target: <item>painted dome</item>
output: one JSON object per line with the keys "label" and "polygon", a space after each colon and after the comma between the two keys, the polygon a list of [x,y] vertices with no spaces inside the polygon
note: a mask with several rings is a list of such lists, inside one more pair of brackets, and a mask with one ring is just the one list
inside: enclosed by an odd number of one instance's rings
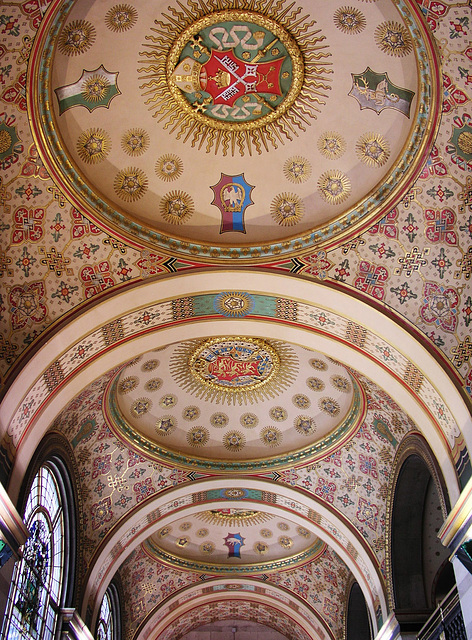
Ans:
{"label": "painted dome", "polygon": [[52,174],[57,176],[78,208],[95,217],[100,224],[151,245],[198,258],[256,260],[337,242],[392,209],[424,161],[420,149],[429,143],[430,125],[421,105],[432,100],[430,53],[416,34],[422,28],[403,4],[385,0],[353,7],[337,7],[321,0],[299,0],[295,5],[275,4],[267,0],[240,9],[229,0],[216,5],[205,0],[197,4],[135,1],[133,5],[69,2],[56,15],[51,11],[37,44],[37,64],[44,66],[34,79],[32,110],[39,147]]}
{"label": "painted dome", "polygon": [[109,416],[117,435],[138,448],[163,460],[186,466],[224,471],[239,471],[298,463],[322,454],[354,431],[363,416],[362,392],[353,375],[342,365],[319,353],[285,342],[252,337],[224,336],[173,344],[159,350],[143,354],[124,367],[109,389],[107,403]]}
{"label": "painted dome", "polygon": [[[147,539],[143,546],[148,553],[165,562],[181,568],[202,572],[242,574],[247,573],[254,574],[260,571],[271,571],[292,566],[312,560],[324,551],[325,545],[306,528],[270,511],[228,507],[202,510],[192,515],[177,519],[159,529]],[[241,490],[227,489],[227,493],[238,491],[245,493]]]}

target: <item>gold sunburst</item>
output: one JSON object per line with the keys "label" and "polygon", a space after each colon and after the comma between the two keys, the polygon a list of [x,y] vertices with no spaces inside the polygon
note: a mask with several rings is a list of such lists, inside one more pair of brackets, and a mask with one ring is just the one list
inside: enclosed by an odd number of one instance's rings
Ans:
{"label": "gold sunburst", "polygon": [[371,133],[366,133],[359,139],[356,145],[357,154],[360,160],[369,166],[378,167],[382,166],[387,162],[389,155],[389,144],[381,134]]}
{"label": "gold sunburst", "polygon": [[164,196],[161,201],[160,208],[162,216],[167,223],[179,225],[185,223],[192,215],[194,211],[194,206],[193,201],[190,195],[182,191],[172,191]]}
{"label": "gold sunburst", "polygon": [[290,193],[282,193],[274,199],[271,205],[271,215],[278,224],[282,226],[291,226],[297,224],[303,216],[303,203],[297,195]]}
{"label": "gold sunburst", "polygon": [[134,156],[138,156],[144,153],[148,149],[150,141],[149,135],[143,128],[134,128],[125,132],[123,136],[121,142],[123,150],[129,155]]}
{"label": "gold sunburst", "polygon": [[197,518],[207,523],[215,525],[227,527],[238,526],[252,526],[265,523],[273,518],[272,514],[255,510],[232,508],[227,509],[215,509],[209,510],[195,514]]}
{"label": "gold sunburst", "polygon": [[[222,337],[188,341],[177,347],[169,365],[170,373],[178,385],[189,393],[209,401],[231,404],[253,403],[259,399],[273,398],[292,384],[298,370],[298,361],[294,353],[285,343],[273,340],[269,341],[250,337],[227,336]],[[260,373],[252,366],[248,368],[248,376],[241,375],[238,380],[220,378],[216,368],[212,373],[206,372],[206,363],[208,358],[213,361],[222,352],[222,359],[226,358],[223,353],[230,354],[226,357],[232,359],[232,353],[236,353],[241,348],[245,353],[245,362],[253,361],[263,361]],[[230,351],[233,347],[237,351]]]}
{"label": "gold sunburst", "polygon": [[[259,0],[256,13],[253,1],[220,0],[216,3],[205,0],[195,3],[188,0],[168,9],[170,14],[163,13],[161,19],[157,19],[143,46],[148,50],[141,51],[138,71],[143,82],[140,86],[145,103],[156,118],[179,139],[210,152],[235,155],[237,150],[242,157],[246,153],[261,153],[293,139],[301,131],[305,131],[325,103],[330,89],[331,63],[327,60],[331,55],[320,29],[313,28],[317,23],[287,0]],[[230,122],[207,115],[212,97],[205,97],[197,87],[197,75],[191,74],[211,57],[210,50],[202,40],[202,33],[211,26],[229,22],[250,24],[255,40],[261,32],[266,38],[256,54],[244,51],[242,60],[253,63],[268,56],[278,56],[283,49],[290,60],[289,70],[285,69],[280,76],[287,84],[287,91],[282,98],[266,93],[262,95],[254,91],[240,100],[252,100],[252,119],[242,122],[235,117]],[[192,47],[194,58],[183,58],[183,50],[188,57]],[[186,98],[185,91],[192,91],[192,100]],[[177,86],[186,80],[185,87]]]}
{"label": "gold sunburst", "polygon": [[183,171],[183,164],[181,159],[177,156],[173,154],[165,154],[158,159],[155,166],[155,171],[158,177],[165,181],[172,181],[178,179],[181,175]]}
{"label": "gold sunburst", "polygon": [[106,26],[111,30],[117,32],[125,31],[131,28],[135,25],[138,16],[137,11],[133,6],[126,4],[120,4],[111,8],[106,14],[105,19]]}
{"label": "gold sunburst", "polygon": [[107,133],[103,129],[95,128],[82,132],[77,141],[77,151],[82,161],[94,164],[103,161],[109,153],[111,146],[111,142]]}
{"label": "gold sunburst", "polygon": [[351,183],[349,179],[345,174],[338,170],[329,170],[322,175],[319,179],[318,184],[319,189],[322,196],[329,204],[338,204],[344,201],[350,195],[351,189]]}
{"label": "gold sunburst", "polygon": [[75,20],[65,26],[59,38],[58,46],[61,53],[70,56],[81,54],[88,50],[94,42],[96,33],[94,26],[90,22],[83,20]]}
{"label": "gold sunburst", "polygon": [[355,8],[345,6],[340,8],[335,12],[333,20],[337,28],[348,34],[356,34],[361,32],[366,26],[366,20],[362,12]]}
{"label": "gold sunburst", "polygon": [[107,94],[110,88],[110,83],[106,76],[99,74],[95,74],[85,80],[81,89],[82,95],[85,101],[92,102],[97,102],[103,100]]}
{"label": "gold sunburst", "polygon": [[222,441],[224,446],[228,451],[233,452],[237,452],[241,450],[245,446],[246,440],[245,436],[242,432],[238,431],[230,431],[224,435]]}
{"label": "gold sunburst", "polygon": [[143,171],[135,167],[130,167],[119,172],[116,177],[114,183],[115,193],[124,200],[130,202],[134,201],[142,197],[146,191],[148,186],[148,182],[147,177]]}
{"label": "gold sunburst", "polygon": [[295,156],[288,159],[285,163],[283,169],[285,177],[291,182],[296,183],[301,183],[306,181],[310,177],[312,169],[310,163],[307,159],[300,156]]}
{"label": "gold sunburst", "polygon": [[346,143],[344,138],[338,133],[333,131],[329,131],[324,133],[319,137],[317,145],[320,152],[328,159],[336,159],[342,156],[346,149]]}
{"label": "gold sunburst", "polygon": [[400,57],[407,55],[412,51],[413,45],[409,34],[407,30],[402,24],[392,21],[388,21],[380,24],[376,29],[374,35],[376,43],[383,52],[389,55]]}

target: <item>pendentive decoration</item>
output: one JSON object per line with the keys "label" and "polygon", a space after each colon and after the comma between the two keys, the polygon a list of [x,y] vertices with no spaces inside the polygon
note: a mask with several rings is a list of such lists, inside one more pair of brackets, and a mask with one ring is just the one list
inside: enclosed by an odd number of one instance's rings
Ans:
{"label": "pendentive decoration", "polygon": [[258,11],[229,8],[215,12],[212,5],[203,0],[190,6],[179,3],[180,8],[168,7],[173,16],[163,14],[146,38],[145,50],[140,53],[142,66],[138,70],[144,83],[140,87],[154,116],[167,123],[178,137],[210,152],[235,155],[236,148],[241,155],[259,153],[293,138],[297,129],[304,131],[326,100],[332,68],[327,59],[330,55],[320,29],[313,29],[317,21],[298,16],[301,10],[288,11],[293,5],[284,8],[285,1],[275,4],[270,0],[263,0],[257,5]]}

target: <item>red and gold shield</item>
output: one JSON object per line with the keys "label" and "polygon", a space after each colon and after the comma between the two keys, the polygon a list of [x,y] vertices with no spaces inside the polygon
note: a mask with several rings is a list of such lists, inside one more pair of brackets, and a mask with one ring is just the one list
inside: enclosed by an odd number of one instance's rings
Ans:
{"label": "red and gold shield", "polygon": [[222,51],[212,50],[210,58],[202,67],[200,71],[200,83],[202,88],[212,96],[214,104],[224,104],[230,106],[240,97],[247,94],[255,94],[259,93],[281,95],[280,78],[280,73],[285,57],[281,57],[270,62],[254,63],[248,63],[237,58],[232,50]]}

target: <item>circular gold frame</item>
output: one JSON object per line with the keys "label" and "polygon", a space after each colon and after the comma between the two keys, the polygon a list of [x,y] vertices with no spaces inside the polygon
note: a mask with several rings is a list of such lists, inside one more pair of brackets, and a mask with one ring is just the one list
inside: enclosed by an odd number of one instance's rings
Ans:
{"label": "circular gold frame", "polygon": [[[190,358],[188,363],[189,369],[198,382],[211,389],[228,393],[240,394],[244,392],[250,392],[267,384],[279,373],[281,361],[280,357],[275,348],[263,340],[257,338],[228,336],[227,338],[217,337],[208,339],[198,346]],[[267,377],[259,381],[239,387],[233,387],[224,385],[217,382],[207,380],[198,370],[197,362],[202,352],[214,345],[225,341],[229,341],[249,343],[268,353],[272,359],[273,366],[271,371]]]}
{"label": "circular gold frame", "polygon": [[[225,10],[206,15],[198,20],[182,32],[171,47],[166,63],[166,70],[168,90],[180,109],[197,120],[214,129],[228,129],[232,131],[243,131],[261,128],[277,119],[290,108],[298,96],[302,88],[304,79],[304,64],[301,52],[293,37],[280,25],[270,18],[251,11],[231,10]],[[217,23],[234,21],[249,22],[265,28],[278,38],[286,49],[291,59],[293,67],[292,76],[292,86],[283,100],[274,111],[250,122],[222,122],[201,113],[196,112],[180,90],[172,81],[172,75],[177,65],[182,51],[191,37],[195,35],[205,28]]]}

